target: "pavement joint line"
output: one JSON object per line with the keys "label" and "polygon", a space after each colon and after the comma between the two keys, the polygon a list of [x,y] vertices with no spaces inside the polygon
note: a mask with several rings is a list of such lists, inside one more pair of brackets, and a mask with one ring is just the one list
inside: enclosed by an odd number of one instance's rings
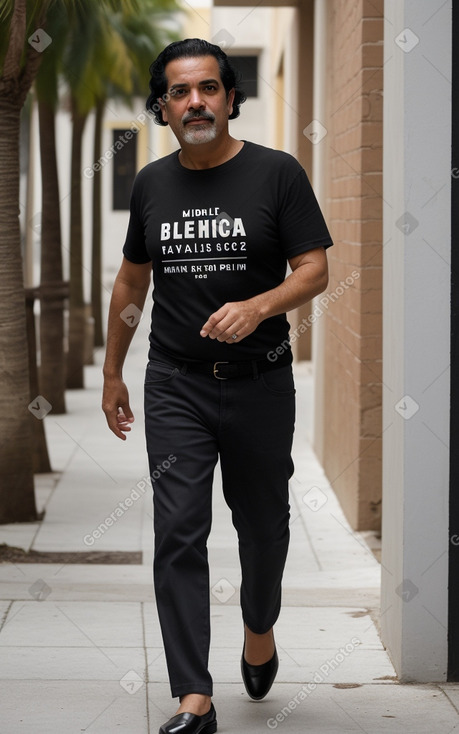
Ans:
{"label": "pavement joint line", "polygon": [[142,600],[140,603],[140,611],[142,631],[142,642],[144,653],[144,671],[145,693],[146,718],[147,722],[147,729],[150,733],[150,714],[148,690],[149,677],[148,662],[148,654],[146,640],[146,631],[145,608],[145,604]]}
{"label": "pavement joint line", "polygon": [[[18,610],[14,612],[12,616],[9,616],[10,611],[13,605],[16,601],[21,601],[19,600],[12,600],[10,605],[8,609],[8,615],[7,617],[5,617],[4,623],[0,629],[0,633],[17,615],[24,607],[24,604],[20,606]],[[29,600],[25,599],[27,600],[22,600],[26,602]]]}
{"label": "pavement joint line", "polygon": [[13,600],[10,600],[8,605],[3,614],[0,623],[0,634],[6,625],[8,616],[12,606],[14,602]]}

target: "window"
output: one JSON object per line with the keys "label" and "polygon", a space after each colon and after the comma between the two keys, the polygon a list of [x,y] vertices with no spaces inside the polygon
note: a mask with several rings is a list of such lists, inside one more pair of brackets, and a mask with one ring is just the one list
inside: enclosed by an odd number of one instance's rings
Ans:
{"label": "window", "polygon": [[245,93],[248,98],[258,96],[258,55],[242,55],[240,56],[230,56],[229,58],[231,63],[237,71],[241,74],[242,78],[240,84]]}
{"label": "window", "polygon": [[136,173],[137,147],[137,134],[130,129],[113,129],[113,210],[129,210],[131,190]]}

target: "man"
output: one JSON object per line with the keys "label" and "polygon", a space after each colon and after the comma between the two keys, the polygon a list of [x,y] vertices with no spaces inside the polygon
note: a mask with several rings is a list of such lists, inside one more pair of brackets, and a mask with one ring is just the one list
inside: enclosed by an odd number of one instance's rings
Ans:
{"label": "man", "polygon": [[[293,471],[291,452],[294,424],[294,390],[286,313],[324,291],[328,281],[326,249],[332,242],[304,170],[292,156],[230,137],[227,121],[237,116],[244,98],[227,58],[220,48],[199,39],[190,39],[169,45],[152,65],[148,108],[155,113],[157,123],[170,126],[180,145],[180,150],[145,167],[137,176],[132,191],[130,222],[123,251],[124,258],[114,286],[109,314],[103,406],[110,429],[123,440],[134,421],[121,371],[133,331],[119,316],[131,303],[142,310],[153,269],[154,291],[149,357],[145,380],[145,424],[150,473],[158,478],[154,481],[155,592],[172,694],[181,700],[176,714],[160,728],[160,734],[211,734],[218,730],[208,660],[210,634],[209,579],[206,544],[211,525],[211,494],[214,466],[220,457],[224,493],[238,536],[242,576],[241,591],[244,642],[240,666],[246,690],[255,701],[264,698],[273,683],[279,665],[272,629],[280,611],[281,583],[289,539],[288,481]],[[287,261],[293,271],[285,278]]]}

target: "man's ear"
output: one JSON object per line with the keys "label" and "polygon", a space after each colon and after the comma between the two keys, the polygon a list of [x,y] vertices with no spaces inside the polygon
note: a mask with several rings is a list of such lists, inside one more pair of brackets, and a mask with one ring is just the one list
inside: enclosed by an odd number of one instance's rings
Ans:
{"label": "man's ear", "polygon": [[233,105],[235,94],[235,90],[234,88],[229,91],[229,92],[227,96],[228,114],[231,115],[233,111]]}
{"label": "man's ear", "polygon": [[160,105],[163,122],[168,123],[167,114],[166,101],[162,98],[158,98],[158,104]]}

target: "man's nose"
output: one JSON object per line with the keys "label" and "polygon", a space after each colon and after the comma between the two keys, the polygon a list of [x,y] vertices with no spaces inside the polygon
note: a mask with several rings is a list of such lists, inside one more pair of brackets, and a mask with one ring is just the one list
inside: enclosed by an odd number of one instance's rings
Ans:
{"label": "man's nose", "polygon": [[198,109],[202,109],[205,105],[200,90],[196,88],[197,89],[191,89],[189,99],[189,108]]}

